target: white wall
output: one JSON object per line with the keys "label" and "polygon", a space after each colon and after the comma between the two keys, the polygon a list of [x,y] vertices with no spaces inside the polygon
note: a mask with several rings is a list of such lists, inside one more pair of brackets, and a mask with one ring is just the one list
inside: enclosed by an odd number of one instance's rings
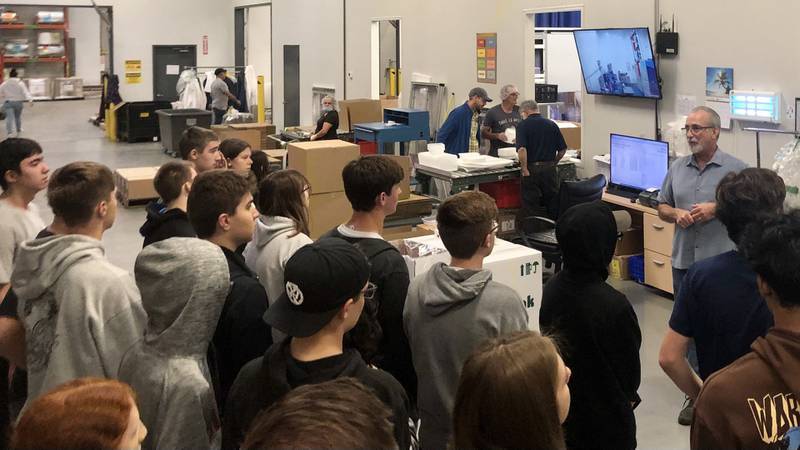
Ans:
{"label": "white wall", "polygon": [[100,72],[104,69],[100,51],[100,17],[93,8],[69,8],[68,12],[69,22],[69,37],[75,38],[75,76],[82,78],[85,85],[100,85]]}
{"label": "white wall", "polygon": [[271,65],[271,18],[270,5],[259,6],[251,7],[246,10],[247,18],[245,31],[246,37],[246,64],[253,66],[257,75],[264,75],[265,79],[265,98],[266,108],[272,108],[271,93],[273,75]]}
{"label": "white wall", "polygon": [[[101,0],[98,4],[102,6],[113,6],[113,24],[114,68],[116,74],[120,75],[120,91],[123,99],[131,101],[142,100],[153,100],[153,88],[152,45],[197,45],[198,65],[232,65],[234,61],[233,48],[233,12],[231,0],[170,0],[166,1],[150,0]],[[126,59],[142,60],[142,82],[138,84],[127,84],[124,79],[124,63]],[[87,5],[87,0],[50,0],[45,3],[52,5]],[[207,35],[209,42],[209,55],[202,55],[202,35]],[[15,0],[14,4],[43,4],[42,0]]]}

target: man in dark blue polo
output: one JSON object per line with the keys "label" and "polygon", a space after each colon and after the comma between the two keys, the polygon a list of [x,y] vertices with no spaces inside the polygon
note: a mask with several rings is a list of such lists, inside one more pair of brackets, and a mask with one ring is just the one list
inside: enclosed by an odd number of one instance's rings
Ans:
{"label": "man in dark blue polo", "polygon": [[556,165],[564,155],[567,149],[567,145],[558,125],[553,121],[541,116],[536,102],[531,100],[523,101],[520,107],[523,119],[517,127],[517,150],[522,173],[521,189],[523,205],[527,213],[540,213],[544,210],[548,216],[555,217],[557,209],[558,179]]}
{"label": "man in dark blue polo", "polygon": [[469,91],[469,99],[462,105],[452,110],[438,132],[436,142],[445,144],[445,152],[454,154],[479,151],[480,128],[478,121],[478,117],[481,110],[486,104],[492,102],[484,88],[476,87]]}

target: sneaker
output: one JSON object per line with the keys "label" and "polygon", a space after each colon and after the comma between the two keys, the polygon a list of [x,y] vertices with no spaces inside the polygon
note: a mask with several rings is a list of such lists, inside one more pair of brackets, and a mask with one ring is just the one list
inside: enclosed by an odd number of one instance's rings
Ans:
{"label": "sneaker", "polygon": [[693,420],[694,404],[693,400],[687,397],[680,412],[678,416],[678,422],[680,425],[689,426],[691,425]]}

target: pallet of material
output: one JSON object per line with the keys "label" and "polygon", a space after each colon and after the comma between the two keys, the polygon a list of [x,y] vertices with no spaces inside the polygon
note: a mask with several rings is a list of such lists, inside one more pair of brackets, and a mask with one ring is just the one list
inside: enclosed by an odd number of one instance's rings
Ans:
{"label": "pallet of material", "polygon": [[428,216],[432,213],[433,205],[433,199],[415,194],[411,194],[408,199],[398,201],[396,212],[391,215],[386,217],[386,221],[390,221],[415,217],[421,217]]}
{"label": "pallet of material", "polygon": [[117,169],[114,173],[114,178],[118,200],[126,207],[137,204],[145,203],[158,197],[153,184],[153,180],[159,168],[157,165],[153,167],[141,167]]}

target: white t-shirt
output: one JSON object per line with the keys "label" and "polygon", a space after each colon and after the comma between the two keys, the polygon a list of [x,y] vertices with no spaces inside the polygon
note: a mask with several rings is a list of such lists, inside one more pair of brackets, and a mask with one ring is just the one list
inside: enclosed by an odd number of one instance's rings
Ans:
{"label": "white t-shirt", "polygon": [[46,227],[40,216],[38,207],[32,203],[28,204],[28,209],[24,210],[12,205],[6,200],[0,200],[0,246],[0,284],[5,284],[10,282],[15,256],[20,244],[33,238]]}

